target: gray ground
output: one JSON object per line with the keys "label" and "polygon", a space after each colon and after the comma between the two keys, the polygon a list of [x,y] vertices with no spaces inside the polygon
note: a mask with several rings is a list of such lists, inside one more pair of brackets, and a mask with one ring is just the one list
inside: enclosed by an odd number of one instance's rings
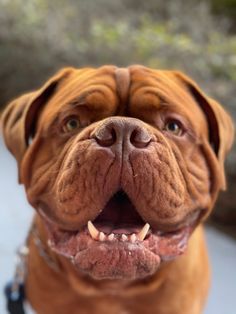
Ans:
{"label": "gray ground", "polygon": [[[6,281],[12,276],[14,267],[14,251],[17,246],[23,242],[31,220],[32,211],[25,199],[23,187],[17,185],[17,173],[15,161],[6,151],[3,146],[2,140],[0,138],[0,196],[1,200],[0,211],[0,288],[1,290]],[[212,228],[207,227],[207,239],[213,270],[213,277],[212,286],[205,314],[236,314],[236,243],[230,238]],[[0,313],[6,314],[4,307],[4,299],[0,290]]]}

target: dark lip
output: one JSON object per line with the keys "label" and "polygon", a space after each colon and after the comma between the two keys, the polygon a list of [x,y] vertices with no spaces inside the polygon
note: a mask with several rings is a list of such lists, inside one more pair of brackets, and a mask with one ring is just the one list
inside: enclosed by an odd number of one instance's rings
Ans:
{"label": "dark lip", "polygon": [[[99,244],[99,241],[92,238],[88,230],[87,226],[84,225],[80,230],[76,230],[74,231],[68,230],[58,227],[58,225],[47,219],[43,218],[44,221],[49,235],[49,240],[55,242],[56,238],[61,236],[68,239],[72,237],[74,237],[78,236],[82,233],[90,237],[91,242],[98,242]],[[155,236],[161,239],[166,239],[177,238],[182,235],[186,232],[190,236],[197,224],[197,221],[194,221],[194,223],[185,225],[180,228],[175,229],[170,231],[161,231],[157,229],[154,229],[151,227],[143,241],[139,241],[139,243],[144,243],[144,242],[149,240],[151,236]],[[114,243],[116,242],[118,241],[114,241]],[[124,244],[126,244],[125,241]],[[132,233],[131,231],[130,234]]]}
{"label": "dark lip", "polygon": [[[126,228],[127,232],[123,232],[127,235],[132,234],[132,227],[141,230],[146,223],[150,223],[150,230],[143,241],[149,240],[150,236],[155,236],[161,239],[167,239],[176,238],[185,232],[190,235],[200,220],[205,211],[198,210],[185,217],[182,221],[174,225],[160,225],[156,228],[154,228],[152,223],[148,221],[144,221],[137,211],[135,207],[128,198],[124,191],[120,190],[114,194],[108,202],[104,209],[91,220],[98,230],[98,231],[106,233],[103,229],[100,229],[99,224],[107,225],[105,224],[113,224],[119,230],[119,225],[126,224]],[[80,233],[88,233],[87,223],[80,227],[71,229],[59,222],[58,224],[58,219],[50,218],[45,211],[40,206],[37,210],[48,228],[49,237],[53,241],[57,238],[68,238],[77,236]],[[119,235],[114,238],[119,240]],[[118,227],[116,224],[118,220]],[[115,206],[115,212],[113,209]],[[94,241],[98,241],[90,238]],[[131,231],[129,232],[129,227]]]}
{"label": "dark lip", "polygon": [[[174,232],[161,233],[158,231],[149,233],[148,235],[143,241],[134,243],[118,241],[108,242],[110,241],[101,242],[93,239],[86,228],[82,231],[75,232],[61,231],[53,233],[50,227],[48,225],[49,242],[48,244],[50,248],[58,254],[70,259],[72,263],[79,270],[81,270],[81,265],[77,264],[77,259],[84,254],[88,254],[85,256],[94,256],[94,251],[99,250],[104,256],[112,254],[120,250],[129,251],[132,246],[132,252],[140,252],[140,249],[152,258],[158,259],[163,262],[166,262],[176,258],[178,256],[183,254],[186,250],[189,238],[193,230],[191,225]],[[98,248],[103,248],[102,251]]]}
{"label": "dark lip", "polygon": [[[185,222],[178,223],[177,225],[166,228],[166,226],[162,226],[159,228],[153,228],[151,223],[147,221],[150,225],[150,229],[145,239],[149,237],[151,233],[160,237],[168,237],[175,236],[181,233],[183,230],[188,229],[192,232],[198,224],[205,212],[205,210],[197,210],[196,212],[192,213],[189,219],[184,219]],[[60,223],[51,219],[41,208],[38,208],[38,212],[40,216],[41,216],[47,227],[47,229],[53,230],[56,232],[66,233],[71,235],[75,235],[81,232],[87,231],[88,233],[87,225],[88,224],[86,224],[79,228],[71,230],[68,228],[66,228]],[[146,222],[144,220],[140,226],[141,227],[143,227]],[[97,216],[92,222],[96,225],[96,222]],[[129,225],[132,227],[132,224]]]}
{"label": "dark lip", "polygon": [[[89,217],[88,220],[91,220],[96,226],[96,223],[113,223],[114,225],[125,224],[136,225],[143,227],[147,223],[149,223],[153,233],[163,237],[178,234],[181,230],[190,226],[195,227],[204,213],[204,211],[200,210],[196,210],[183,218],[182,221],[175,224],[168,224],[146,220],[144,220],[127,194],[123,189],[118,189],[110,198],[102,210],[98,212],[94,217]],[[47,204],[43,203],[39,204],[37,209],[39,214],[53,229],[57,229],[63,232],[70,232],[73,234],[86,229],[87,227],[87,221],[82,225],[75,223],[72,225],[63,222],[63,218],[58,217],[50,208],[48,208]]]}
{"label": "dark lip", "polygon": [[[103,241],[92,238],[86,225],[81,230],[73,231],[67,231],[60,229],[57,225],[45,221],[48,233],[48,246],[56,253],[67,258],[79,273],[83,273],[94,279],[125,279],[132,280],[141,279],[151,275],[156,272],[162,262],[167,262],[176,258],[181,255],[186,251],[189,238],[194,228],[194,225],[187,225],[181,228],[167,232],[151,229],[143,241],[138,240],[133,243],[130,240],[123,242],[119,235],[114,242],[107,240]],[[111,259],[111,256],[121,257],[121,260],[117,258]]]}

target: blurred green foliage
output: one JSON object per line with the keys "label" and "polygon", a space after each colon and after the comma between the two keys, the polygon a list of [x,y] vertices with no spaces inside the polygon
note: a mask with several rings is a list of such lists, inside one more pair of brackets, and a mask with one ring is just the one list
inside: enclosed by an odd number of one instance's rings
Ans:
{"label": "blurred green foliage", "polygon": [[236,31],[236,0],[210,0],[210,3],[214,13],[216,13],[221,16],[227,16],[229,19],[230,17],[231,26],[232,30]]}
{"label": "blurred green foliage", "polygon": [[2,84],[0,88],[0,106],[11,98],[25,90],[35,88],[49,76],[59,68],[66,65],[82,66],[89,65],[97,65],[110,63],[124,66],[135,63],[139,63],[156,68],[177,68],[186,72],[204,86],[206,91],[225,103],[234,111],[235,100],[232,96],[232,89],[236,79],[236,34],[227,34],[227,24],[212,15],[207,2],[177,0],[172,2],[164,3],[160,0],[151,0],[145,3],[140,0],[113,1],[105,0],[96,1],[88,0],[67,1],[63,0],[25,0],[23,5],[22,0],[0,0],[0,76]]}

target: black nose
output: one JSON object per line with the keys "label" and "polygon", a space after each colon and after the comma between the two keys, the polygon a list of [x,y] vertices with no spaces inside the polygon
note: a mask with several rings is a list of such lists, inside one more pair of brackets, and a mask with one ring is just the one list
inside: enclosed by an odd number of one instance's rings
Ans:
{"label": "black nose", "polygon": [[99,145],[103,147],[109,147],[121,143],[125,143],[133,146],[136,148],[144,148],[148,146],[152,139],[151,135],[146,128],[143,122],[139,121],[140,120],[134,118],[118,117],[113,117],[111,118],[107,118],[95,131],[93,135]]}

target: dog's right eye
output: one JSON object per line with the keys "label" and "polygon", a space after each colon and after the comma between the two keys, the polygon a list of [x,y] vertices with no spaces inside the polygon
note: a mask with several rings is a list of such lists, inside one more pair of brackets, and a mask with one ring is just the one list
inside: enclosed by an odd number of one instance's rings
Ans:
{"label": "dog's right eye", "polygon": [[79,128],[80,128],[80,122],[78,118],[74,117],[72,118],[71,118],[68,120],[66,122],[63,127],[63,131],[66,132],[71,132]]}
{"label": "dog's right eye", "polygon": [[173,120],[169,120],[165,125],[164,129],[168,132],[173,134],[174,135],[179,136],[183,135],[183,133],[184,131],[182,126],[180,122],[174,119]]}

